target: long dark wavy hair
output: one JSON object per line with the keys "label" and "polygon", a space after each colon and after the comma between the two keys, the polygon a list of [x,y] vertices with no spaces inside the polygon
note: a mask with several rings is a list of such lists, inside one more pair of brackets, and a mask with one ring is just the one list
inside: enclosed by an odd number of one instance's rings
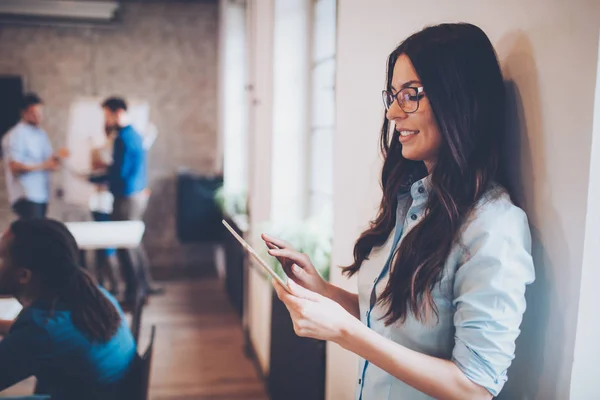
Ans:
{"label": "long dark wavy hair", "polygon": [[114,305],[100,290],[90,274],[78,266],[78,247],[75,239],[64,224],[50,219],[17,220],[10,227],[9,234],[12,239],[10,243],[9,251],[14,265],[30,269],[40,283],[43,297],[52,300],[55,305],[58,300],[65,305],[71,312],[71,318],[75,327],[95,342],[105,342],[112,338],[119,328],[121,321],[121,316]]}
{"label": "long dark wavy hair", "polygon": [[[463,221],[493,182],[505,184],[499,169],[501,141],[505,127],[505,92],[503,78],[494,48],[485,33],[476,26],[464,23],[430,26],[410,36],[394,50],[388,58],[386,88],[391,90],[393,68],[398,57],[403,54],[410,59],[423,85],[441,134],[443,142],[430,178],[431,188],[424,218],[403,239],[392,260],[389,282],[378,301],[389,305],[388,311],[384,317],[386,324],[402,321],[411,313],[421,321],[426,321],[432,314],[439,315],[432,294],[441,277],[445,262],[455,243]],[[412,161],[404,158],[398,132],[394,131],[391,138],[389,122],[385,117],[381,130],[380,145],[384,160],[381,178],[383,197],[376,217],[355,243],[353,264],[343,269],[349,277],[358,271],[373,249],[384,245],[394,227],[399,190],[427,174],[423,161]]]}

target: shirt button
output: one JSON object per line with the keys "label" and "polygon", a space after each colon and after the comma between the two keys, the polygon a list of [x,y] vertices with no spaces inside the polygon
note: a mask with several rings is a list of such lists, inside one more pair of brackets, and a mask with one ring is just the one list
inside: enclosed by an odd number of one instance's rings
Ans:
{"label": "shirt button", "polygon": [[417,220],[417,216],[416,214],[412,214],[410,217],[413,221]]}
{"label": "shirt button", "polygon": [[423,194],[425,192],[425,188],[423,187],[419,187],[418,189],[418,193]]}
{"label": "shirt button", "polygon": [[358,381],[359,386],[362,382],[362,379],[359,378]]}

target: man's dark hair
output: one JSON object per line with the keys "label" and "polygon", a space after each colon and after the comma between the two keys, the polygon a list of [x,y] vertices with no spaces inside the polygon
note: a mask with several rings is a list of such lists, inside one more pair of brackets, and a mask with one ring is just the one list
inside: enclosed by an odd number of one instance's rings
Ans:
{"label": "man's dark hair", "polygon": [[43,102],[39,96],[35,93],[28,93],[23,96],[21,103],[21,111],[25,111],[26,110],[31,106],[39,104],[43,104]]}
{"label": "man's dark hair", "polygon": [[113,112],[118,112],[116,111],[122,110],[127,111],[127,105],[126,101],[122,98],[118,97],[110,97],[103,102],[102,105],[103,108],[107,108]]}

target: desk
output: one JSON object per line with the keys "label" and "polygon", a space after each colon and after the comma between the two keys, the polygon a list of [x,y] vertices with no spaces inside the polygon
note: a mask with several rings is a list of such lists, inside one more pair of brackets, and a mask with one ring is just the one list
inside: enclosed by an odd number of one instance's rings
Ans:
{"label": "desk", "polygon": [[88,222],[70,222],[65,224],[77,242],[80,250],[91,250],[111,248],[136,248],[141,242],[142,237],[146,227],[142,221],[116,221],[100,222],[90,221]]}
{"label": "desk", "polygon": [[13,298],[0,298],[0,319],[5,320],[12,320],[17,317],[20,312],[22,308],[21,304],[17,300]]}

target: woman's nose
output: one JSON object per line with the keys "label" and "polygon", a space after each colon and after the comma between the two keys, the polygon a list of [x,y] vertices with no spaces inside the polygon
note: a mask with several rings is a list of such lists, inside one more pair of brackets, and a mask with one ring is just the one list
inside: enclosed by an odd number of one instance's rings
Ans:
{"label": "woman's nose", "polygon": [[387,111],[386,113],[386,117],[388,120],[401,119],[402,119],[406,118],[407,114],[402,109],[399,105],[397,101],[393,101],[390,107]]}

